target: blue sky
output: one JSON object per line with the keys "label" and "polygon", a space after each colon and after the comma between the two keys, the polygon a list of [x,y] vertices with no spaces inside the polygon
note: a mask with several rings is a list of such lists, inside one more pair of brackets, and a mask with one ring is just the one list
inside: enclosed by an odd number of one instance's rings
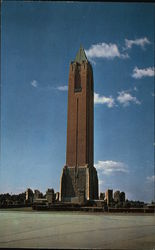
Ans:
{"label": "blue sky", "polygon": [[45,192],[47,188],[53,187],[55,191],[59,191],[61,170],[65,164],[67,117],[67,88],[70,62],[74,60],[81,43],[93,68],[94,80],[94,164],[98,171],[100,186],[100,191],[104,191],[108,188],[125,191],[128,199],[151,201],[154,197],[154,66],[154,4],[139,3],[86,3],[20,2],[2,1],[2,61],[1,72],[2,76],[1,99],[1,146],[0,193],[7,192],[18,193],[24,191],[29,187]]}

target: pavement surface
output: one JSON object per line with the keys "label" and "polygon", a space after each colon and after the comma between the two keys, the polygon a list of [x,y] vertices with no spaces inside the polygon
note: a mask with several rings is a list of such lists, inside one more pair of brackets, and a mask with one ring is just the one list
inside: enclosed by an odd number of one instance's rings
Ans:
{"label": "pavement surface", "polygon": [[77,212],[38,212],[10,211],[0,210],[0,248],[55,248],[78,249],[83,248],[94,249],[128,249],[155,250],[155,215],[139,215],[135,214],[131,215],[117,214],[89,213],[89,214]]}

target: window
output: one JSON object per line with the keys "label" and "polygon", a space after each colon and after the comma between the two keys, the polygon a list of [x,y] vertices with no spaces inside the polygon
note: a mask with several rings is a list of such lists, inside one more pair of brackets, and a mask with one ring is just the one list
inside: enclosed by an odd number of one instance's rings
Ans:
{"label": "window", "polygon": [[74,91],[76,92],[80,92],[82,90],[81,85],[81,78],[79,69],[77,67],[75,74],[75,82]]}

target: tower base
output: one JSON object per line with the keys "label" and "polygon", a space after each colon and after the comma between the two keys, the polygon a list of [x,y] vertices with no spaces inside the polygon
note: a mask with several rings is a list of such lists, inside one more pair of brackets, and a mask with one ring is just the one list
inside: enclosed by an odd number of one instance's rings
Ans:
{"label": "tower base", "polygon": [[84,203],[84,201],[98,199],[98,181],[97,172],[94,166],[90,166],[86,165],[86,166],[71,167],[67,166],[64,167],[62,173],[60,183],[60,200],[64,202],[80,203]]}

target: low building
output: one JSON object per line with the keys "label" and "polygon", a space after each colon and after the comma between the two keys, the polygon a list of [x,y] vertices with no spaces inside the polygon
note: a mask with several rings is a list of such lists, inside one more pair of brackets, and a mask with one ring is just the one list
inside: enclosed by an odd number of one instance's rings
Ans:
{"label": "low building", "polygon": [[33,203],[33,207],[32,205],[33,209],[42,209],[46,208],[46,210],[49,206],[47,199],[43,198],[36,198]]}
{"label": "low building", "polygon": [[34,190],[34,200],[41,198],[43,198],[43,194],[38,190]]}
{"label": "low building", "polygon": [[107,205],[108,205],[113,202],[113,190],[112,189],[108,189],[105,193],[105,200],[107,201]]}
{"label": "low building", "polygon": [[125,202],[125,194],[126,193],[122,192],[120,194],[120,202]]}
{"label": "low building", "polygon": [[55,201],[59,201],[60,196],[58,191],[57,193],[56,191],[55,196]]}
{"label": "low building", "polygon": [[54,189],[47,189],[46,194],[46,198],[49,204],[50,204],[54,203],[55,199]]}
{"label": "low building", "polygon": [[100,194],[100,198],[98,199],[103,200],[105,199],[105,193],[101,192]]}
{"label": "low building", "polygon": [[34,195],[33,191],[29,188],[27,188],[26,193],[26,203],[33,203]]}
{"label": "low building", "polygon": [[119,201],[120,203],[120,191],[118,190],[114,192],[114,202],[118,203]]}
{"label": "low building", "polygon": [[121,203],[125,202],[125,193],[124,192],[120,192],[118,189],[116,192],[115,190],[114,197],[114,202],[117,203]]}

